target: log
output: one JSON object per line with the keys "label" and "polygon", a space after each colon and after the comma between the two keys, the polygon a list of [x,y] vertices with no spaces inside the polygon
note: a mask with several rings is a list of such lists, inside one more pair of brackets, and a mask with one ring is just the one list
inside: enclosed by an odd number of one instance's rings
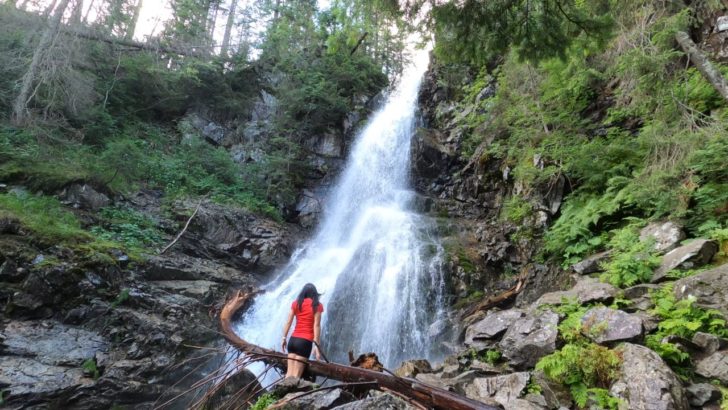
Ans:
{"label": "log", "polygon": [[[334,363],[327,363],[310,359],[307,370],[313,375],[325,377],[345,383],[374,382],[380,388],[391,390],[425,407],[443,410],[494,410],[498,408],[459,395],[453,392],[425,384],[415,379],[403,378],[380,372]],[[255,345],[241,338],[234,332],[232,323],[236,313],[248,305],[255,292],[244,292],[238,291],[224,306],[220,314],[220,324],[222,333],[227,341],[235,348],[245,354],[253,360],[258,360],[280,368],[285,368],[287,364],[287,354]]]}
{"label": "log", "polygon": [[490,309],[499,305],[518,295],[523,290],[525,283],[525,277],[522,275],[517,281],[515,285],[506,291],[494,296],[485,298],[480,302],[464,311],[461,317],[465,318],[478,312]]}
{"label": "log", "polygon": [[693,64],[703,76],[715,89],[722,97],[728,101],[728,83],[722,74],[708,59],[703,52],[699,50],[697,46],[686,32],[678,31],[675,35],[677,42]]}

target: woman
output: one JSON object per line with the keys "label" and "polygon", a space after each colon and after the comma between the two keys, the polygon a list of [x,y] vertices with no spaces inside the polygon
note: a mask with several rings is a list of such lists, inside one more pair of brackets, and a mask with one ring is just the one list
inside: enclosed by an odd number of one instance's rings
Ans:
{"label": "woman", "polygon": [[[320,295],[313,284],[309,283],[303,287],[297,299],[293,301],[283,335],[282,346],[283,351],[288,350],[288,365],[286,378],[291,377],[300,378],[304,371],[308,359],[313,347],[317,361],[322,357],[318,349],[320,342],[320,326],[321,316],[324,310],[323,304],[319,300]],[[286,343],[286,339],[294,317],[296,318],[296,325],[290,339]]]}

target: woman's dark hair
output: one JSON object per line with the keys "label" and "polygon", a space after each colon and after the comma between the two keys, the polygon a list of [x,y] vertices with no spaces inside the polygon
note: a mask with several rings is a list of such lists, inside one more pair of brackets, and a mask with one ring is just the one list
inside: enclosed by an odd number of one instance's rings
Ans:
{"label": "woman's dark hair", "polygon": [[320,294],[317,291],[316,287],[312,283],[307,283],[303,288],[299,294],[297,300],[297,304],[299,312],[302,308],[302,304],[304,299],[308,298],[312,299],[312,305],[314,314],[316,313],[319,302],[319,298]]}

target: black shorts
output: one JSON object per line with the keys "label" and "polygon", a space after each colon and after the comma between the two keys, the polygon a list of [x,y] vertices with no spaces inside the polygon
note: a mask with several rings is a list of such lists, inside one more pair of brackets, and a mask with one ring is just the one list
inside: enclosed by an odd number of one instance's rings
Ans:
{"label": "black shorts", "polygon": [[302,338],[294,337],[290,337],[288,342],[287,347],[288,352],[307,358],[310,356],[313,346],[313,342]]}

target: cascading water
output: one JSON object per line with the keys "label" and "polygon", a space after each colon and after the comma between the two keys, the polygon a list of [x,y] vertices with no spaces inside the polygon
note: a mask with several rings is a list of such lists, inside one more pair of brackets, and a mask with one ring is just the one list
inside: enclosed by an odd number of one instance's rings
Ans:
{"label": "cascading water", "polygon": [[283,326],[292,302],[304,284],[310,282],[317,286],[326,310],[322,319],[322,342],[324,350],[331,361],[345,362],[346,352],[352,349],[355,353],[376,352],[385,366],[396,366],[401,360],[434,356],[437,350],[432,337],[442,316],[443,277],[441,270],[441,247],[430,233],[432,229],[429,221],[412,210],[414,194],[409,188],[410,141],[415,129],[415,115],[418,90],[428,62],[426,52],[419,52],[411,65],[403,74],[400,83],[358,136],[343,173],[328,200],[320,228],[314,237],[294,254],[290,262],[257,299],[238,324],[236,330],[240,336],[258,345],[279,348]]}

